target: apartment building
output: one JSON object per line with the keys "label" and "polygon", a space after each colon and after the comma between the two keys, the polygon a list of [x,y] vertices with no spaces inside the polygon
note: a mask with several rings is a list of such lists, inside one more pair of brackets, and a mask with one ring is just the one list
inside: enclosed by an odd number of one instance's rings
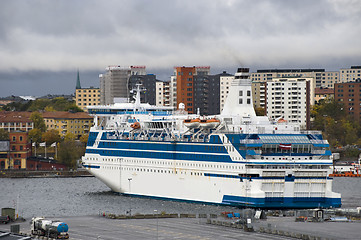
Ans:
{"label": "apartment building", "polygon": [[266,82],[262,82],[254,81],[252,83],[252,90],[253,102],[253,106],[256,108],[262,108],[266,109],[267,104],[266,99],[267,90],[267,86]]}
{"label": "apartment building", "polygon": [[31,130],[34,126],[32,121],[30,119],[31,112],[17,112],[4,111],[0,112],[0,128],[5,130],[9,132],[19,131],[23,131],[27,132]]}
{"label": "apartment building", "polygon": [[156,106],[171,106],[171,102],[170,83],[171,85],[170,81],[165,82],[161,81],[157,81],[156,84]]}
{"label": "apartment building", "polygon": [[312,96],[311,89],[312,78],[279,78],[267,82],[267,106],[266,111],[269,118],[277,120],[278,119],[283,119],[287,121],[299,124],[302,129],[309,129],[310,125],[310,104],[312,100]]}
{"label": "apartment building", "polygon": [[78,139],[83,135],[88,134],[91,127],[93,123],[93,117],[88,114],[84,112],[70,113],[72,112],[64,112],[58,111],[60,112],[46,112],[42,113],[43,118],[48,130],[53,129],[59,131],[60,136],[64,136],[68,133],[73,133]]}
{"label": "apartment building", "polygon": [[262,70],[257,70],[257,72],[251,74],[251,80],[257,82],[263,82],[270,81],[275,78],[299,77],[300,78],[313,78],[313,83],[312,85],[319,88],[323,87],[324,88],[328,87],[329,88],[333,88],[334,84],[340,82],[339,72],[333,71],[326,72],[325,69],[266,69]]}
{"label": "apartment building", "polygon": [[335,85],[334,93],[335,101],[336,101],[343,104],[345,113],[346,114],[352,117],[356,120],[360,121],[361,117],[361,80],[356,80],[352,82],[340,83],[339,83]]}
{"label": "apartment building", "polygon": [[361,66],[352,66],[349,68],[341,68],[339,72],[341,81],[339,82],[343,83],[355,81],[358,79],[361,79]]}
{"label": "apartment building", "polygon": [[223,108],[227,98],[231,85],[231,84],[235,77],[233,76],[235,75],[230,75],[228,76],[220,76],[220,85],[219,92],[220,90],[219,97],[220,95],[219,100],[220,112],[222,112]]}
{"label": "apartment building", "polygon": [[99,105],[100,103],[100,89],[98,88],[91,87],[89,88],[77,88],[75,92],[75,97],[76,105],[80,108],[86,112],[88,111],[87,108],[87,106]]}

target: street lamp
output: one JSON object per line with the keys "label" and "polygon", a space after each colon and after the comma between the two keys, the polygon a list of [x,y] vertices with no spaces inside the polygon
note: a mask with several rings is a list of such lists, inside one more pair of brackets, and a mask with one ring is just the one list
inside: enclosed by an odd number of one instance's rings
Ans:
{"label": "street lamp", "polygon": [[[128,178],[129,184],[129,196],[131,193],[131,184],[132,178]],[[131,212],[132,208],[131,203],[131,199],[129,199],[130,206],[129,213],[131,217]]]}
{"label": "street lamp", "polygon": [[155,214],[156,214],[157,224],[157,240],[158,238],[158,217],[157,210],[154,210]]}

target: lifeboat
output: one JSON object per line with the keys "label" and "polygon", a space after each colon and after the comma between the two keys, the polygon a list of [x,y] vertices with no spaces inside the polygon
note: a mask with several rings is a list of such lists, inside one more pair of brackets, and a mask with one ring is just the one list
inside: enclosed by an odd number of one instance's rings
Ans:
{"label": "lifeboat", "polygon": [[140,127],[140,123],[138,122],[135,122],[129,126],[132,127],[134,129],[139,129]]}
{"label": "lifeboat", "polygon": [[185,126],[189,128],[199,128],[200,124],[200,119],[198,118],[196,119],[186,119],[183,121]]}
{"label": "lifeboat", "polygon": [[220,123],[220,120],[216,119],[217,118],[213,118],[211,119],[204,119],[200,120],[200,125],[202,128],[213,129],[217,127]]}

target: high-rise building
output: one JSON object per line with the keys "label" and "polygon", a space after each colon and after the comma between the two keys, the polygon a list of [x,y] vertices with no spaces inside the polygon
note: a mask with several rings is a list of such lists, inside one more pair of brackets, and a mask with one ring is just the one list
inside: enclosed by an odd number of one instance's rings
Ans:
{"label": "high-rise building", "polygon": [[228,95],[231,85],[232,81],[234,80],[234,76],[232,75],[228,75],[230,76],[220,76],[220,88],[219,86],[220,93],[219,97],[220,107],[220,112],[222,111]]}
{"label": "high-rise building", "polygon": [[340,83],[339,83],[335,85],[334,92],[335,101],[340,103],[343,104],[345,113],[352,117],[356,120],[360,121],[361,119],[361,80],[356,80],[352,82]]}
{"label": "high-rise building", "polygon": [[267,81],[266,99],[267,103],[267,109],[266,107],[267,116],[272,119],[286,121],[295,123],[300,124],[300,127],[304,129],[310,129],[310,103],[313,102],[314,94],[311,90],[313,88],[312,83],[312,78],[299,78],[295,77],[293,78],[289,77],[287,78],[276,78],[271,81]]}
{"label": "high-rise building", "polygon": [[195,113],[196,111],[194,99],[194,76],[197,75],[201,80],[201,76],[209,75],[210,68],[209,66],[191,67],[182,67],[175,67],[173,81],[176,80],[176,86],[171,86],[176,88],[176,92],[172,93],[177,95],[172,97],[176,98],[176,104],[177,108],[180,102],[185,104],[185,110],[191,113]]}
{"label": "high-rise building", "polygon": [[156,105],[159,106],[172,106],[171,104],[171,100],[170,95],[171,97],[170,90],[170,81],[156,81]]}
{"label": "high-rise building", "polygon": [[136,75],[146,75],[145,66],[132,66],[128,67],[114,66],[108,66],[104,74],[99,74],[100,84],[100,104],[105,105],[109,104],[113,104],[115,97],[118,101],[122,101],[126,102],[130,97],[130,93],[128,89],[129,81],[131,76]]}

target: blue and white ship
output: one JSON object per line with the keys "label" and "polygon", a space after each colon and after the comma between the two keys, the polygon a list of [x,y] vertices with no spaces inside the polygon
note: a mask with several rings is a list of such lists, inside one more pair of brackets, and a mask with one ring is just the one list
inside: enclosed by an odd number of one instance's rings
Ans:
{"label": "blue and white ship", "polygon": [[114,191],[127,195],[150,197],[154,198],[269,209],[296,208],[329,208],[341,206],[341,195],[332,191],[331,166],[333,162],[328,142],[322,138],[321,131],[302,131],[299,126],[285,122],[270,121],[267,116],[256,116],[252,103],[251,84],[248,69],[240,68],[237,72],[221,115],[205,117],[194,114],[187,114],[182,103],[176,112],[168,107],[158,107],[140,103],[139,90],[134,103],[117,103],[113,105],[89,107],[89,113],[94,115],[94,125],[90,131],[85,155],[82,160],[84,167]]}

